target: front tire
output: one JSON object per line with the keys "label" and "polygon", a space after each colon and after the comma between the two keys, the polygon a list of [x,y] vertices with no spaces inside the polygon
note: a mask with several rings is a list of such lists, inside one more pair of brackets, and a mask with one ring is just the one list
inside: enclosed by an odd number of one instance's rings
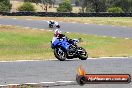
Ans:
{"label": "front tire", "polygon": [[55,48],[54,50],[54,54],[57,59],[61,61],[65,61],[66,59],[66,54],[62,48]]}
{"label": "front tire", "polygon": [[88,55],[85,49],[81,47],[80,46],[80,50],[82,50],[82,52],[78,55],[79,59],[84,60],[86,60],[88,57]]}

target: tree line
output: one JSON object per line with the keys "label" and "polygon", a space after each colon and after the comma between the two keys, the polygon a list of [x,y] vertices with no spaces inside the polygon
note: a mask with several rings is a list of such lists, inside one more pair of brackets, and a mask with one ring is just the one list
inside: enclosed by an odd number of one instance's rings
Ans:
{"label": "tree line", "polygon": [[[81,7],[80,12],[84,13],[91,12],[97,12],[95,13],[104,12],[115,12],[119,13],[126,12],[132,12],[132,0],[75,0],[75,4],[76,6]],[[18,10],[19,11],[35,11],[35,9],[33,5],[31,5],[31,3],[35,3],[36,5],[41,7],[44,12],[47,12],[49,8],[53,8],[56,2],[56,0],[24,0],[25,4],[24,2],[23,6],[19,7]],[[71,12],[73,7],[71,4],[71,0],[63,0],[63,2],[59,4],[59,7],[57,8],[57,12]],[[0,0],[0,11],[10,11],[11,7],[10,1],[8,0]]]}
{"label": "tree line", "polygon": [[76,4],[77,3],[76,5],[80,5],[82,6],[82,12],[108,12],[106,11],[110,8],[119,8],[124,12],[132,12],[132,0],[76,0]]}

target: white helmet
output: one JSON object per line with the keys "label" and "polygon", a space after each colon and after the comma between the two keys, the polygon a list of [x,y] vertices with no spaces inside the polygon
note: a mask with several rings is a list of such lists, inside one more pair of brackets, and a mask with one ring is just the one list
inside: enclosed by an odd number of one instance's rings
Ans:
{"label": "white helmet", "polygon": [[57,28],[54,32],[54,36],[56,37],[60,36],[58,35],[61,34],[61,31],[58,29]]}
{"label": "white helmet", "polygon": [[52,22],[54,22],[54,20],[49,20]]}

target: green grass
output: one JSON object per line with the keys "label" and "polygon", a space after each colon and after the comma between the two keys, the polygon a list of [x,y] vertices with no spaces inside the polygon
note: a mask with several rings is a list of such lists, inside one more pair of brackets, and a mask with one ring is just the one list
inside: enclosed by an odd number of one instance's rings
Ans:
{"label": "green grass", "polygon": [[[52,50],[53,51],[50,47],[50,42],[52,38],[53,34],[53,32],[38,30],[25,29],[21,27],[17,27],[11,26],[12,27],[6,26],[0,26],[0,60],[8,61],[17,60],[38,60],[53,59],[54,57]],[[109,56],[132,56],[132,39],[125,39],[117,38],[105,37],[90,35],[79,34],[71,33],[65,33],[68,37],[73,38],[82,38],[83,40],[83,42],[79,43],[79,45],[84,47],[88,52],[90,57],[94,57]]]}
{"label": "green grass", "polygon": [[[18,59],[16,60],[23,59],[39,59],[52,58],[49,56],[54,56],[51,54],[51,50],[49,45],[50,45],[51,36],[48,36],[53,34],[49,32],[44,31],[46,32],[44,32],[36,30],[26,30],[22,28],[10,27],[3,26],[5,27],[0,27],[0,59],[5,60],[14,60]],[[48,56],[50,57],[47,57]],[[3,58],[5,59],[2,59]]]}

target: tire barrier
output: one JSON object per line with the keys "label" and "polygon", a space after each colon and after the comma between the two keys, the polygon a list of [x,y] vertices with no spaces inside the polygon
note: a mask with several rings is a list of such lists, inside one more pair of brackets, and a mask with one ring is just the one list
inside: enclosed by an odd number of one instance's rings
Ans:
{"label": "tire barrier", "polygon": [[50,12],[0,12],[0,15],[5,16],[35,16],[50,17],[132,17],[132,13],[64,13]]}

